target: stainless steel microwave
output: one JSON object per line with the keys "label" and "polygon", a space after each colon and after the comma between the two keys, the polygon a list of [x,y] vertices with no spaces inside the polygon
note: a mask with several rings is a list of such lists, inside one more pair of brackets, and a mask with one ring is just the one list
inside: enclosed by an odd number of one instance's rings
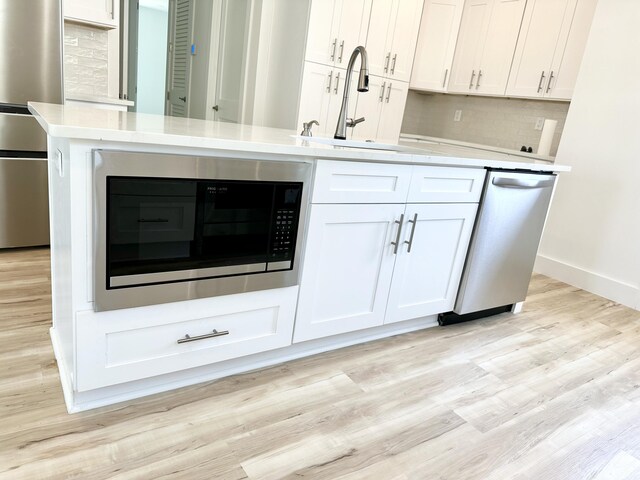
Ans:
{"label": "stainless steel microwave", "polygon": [[311,163],[302,161],[277,161],[94,150],[95,273],[94,286],[95,309],[99,311],[163,303],[296,285],[299,277],[299,262],[311,177]]}

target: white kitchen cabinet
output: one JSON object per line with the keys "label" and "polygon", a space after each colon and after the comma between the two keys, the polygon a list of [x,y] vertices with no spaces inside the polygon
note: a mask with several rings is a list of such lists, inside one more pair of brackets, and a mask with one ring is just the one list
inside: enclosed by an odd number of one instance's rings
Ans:
{"label": "white kitchen cabinet", "polygon": [[78,312],[75,319],[76,343],[84,347],[77,349],[77,374],[75,380],[76,390],[80,392],[197,367],[287,346],[291,344],[298,287],[283,288],[201,299],[188,303],[182,302],[103,312],[86,311]]}
{"label": "white kitchen cabinet", "polygon": [[388,302],[385,323],[391,323],[449,311],[453,308],[477,209],[477,203],[463,204],[408,204],[405,213],[400,247],[396,259]]}
{"label": "white kitchen cabinet", "polygon": [[72,20],[83,23],[87,23],[106,28],[117,28],[119,23],[119,10],[120,0],[65,0],[63,3],[63,14],[66,19]]}
{"label": "white kitchen cabinet", "polygon": [[517,46],[506,93],[511,96],[564,99],[570,99],[586,42],[597,0],[529,0],[525,13],[521,32]]}
{"label": "white kitchen cabinet", "polygon": [[409,165],[402,165],[378,163],[351,162],[323,160],[317,162],[311,203],[318,204],[326,203],[330,204],[397,203],[404,204],[413,179],[412,173],[414,169]]}
{"label": "white kitchen cabinet", "polygon": [[359,45],[364,45],[366,39],[372,0],[312,0],[307,38],[307,43],[305,59],[311,61],[327,65],[346,68],[351,52]]}
{"label": "white kitchen cabinet", "polygon": [[410,78],[417,41],[418,33],[424,0],[373,0],[366,47],[368,53],[370,74],[408,82]]}
{"label": "white kitchen cabinet", "polygon": [[[336,68],[311,62],[305,62],[302,84],[297,128],[302,129],[302,123],[316,120],[321,124],[312,128],[313,135],[324,136],[332,136],[335,131],[337,120],[341,106],[346,74],[346,70]],[[349,117],[353,117],[355,110],[355,95],[352,94],[352,98],[349,108]],[[353,89],[357,75],[353,75],[351,81]]]}
{"label": "white kitchen cabinet", "polygon": [[404,210],[404,204],[387,204],[312,205],[309,224],[293,342],[299,342],[382,325],[383,323],[395,257],[391,243],[395,238],[398,226],[396,222]]}
{"label": "white kitchen cabinet", "polygon": [[370,76],[369,92],[362,92],[357,94],[357,101],[354,117],[365,117],[365,122],[356,125],[353,129],[351,138],[361,140],[388,141],[394,143],[398,141],[409,87],[408,83],[391,79],[374,76]]}
{"label": "white kitchen cabinet", "polygon": [[[295,325],[294,343],[449,311],[453,306],[476,213],[479,192],[486,171],[479,169],[375,164],[331,161],[318,161],[313,196]],[[451,203],[405,203],[408,199]],[[403,203],[361,203],[375,201]],[[331,204],[320,204],[316,202],[335,202]]]}
{"label": "white kitchen cabinet", "polygon": [[504,95],[521,24],[526,0],[472,0],[466,2],[464,10],[448,88],[449,92],[485,95]]}
{"label": "white kitchen cabinet", "polygon": [[451,68],[463,10],[464,0],[425,0],[410,83],[410,88],[414,89],[445,92]]}

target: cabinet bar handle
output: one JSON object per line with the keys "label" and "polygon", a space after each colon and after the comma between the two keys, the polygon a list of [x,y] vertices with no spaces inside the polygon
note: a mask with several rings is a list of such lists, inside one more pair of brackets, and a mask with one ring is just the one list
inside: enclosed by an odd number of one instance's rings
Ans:
{"label": "cabinet bar handle", "polygon": [[337,43],[337,39],[336,37],[332,43],[332,52],[330,56],[330,60],[333,61],[335,60],[336,49]]}
{"label": "cabinet bar handle", "polygon": [[469,88],[470,90],[473,86],[473,81],[475,77],[475,70],[472,70],[472,73],[470,81]]}
{"label": "cabinet bar handle", "polygon": [[385,60],[384,72],[387,73],[388,71],[389,64],[391,53],[392,52],[390,52],[386,55]]}
{"label": "cabinet bar handle", "polygon": [[210,333],[192,337],[186,333],[185,337],[178,339],[177,342],[179,344],[191,342],[209,338],[217,337],[227,335],[229,334],[229,331],[218,331],[215,329]]}
{"label": "cabinet bar handle", "polygon": [[552,81],[554,77],[554,72],[552,71],[551,70],[550,75],[548,81],[546,92],[547,93],[549,93],[552,87]]}
{"label": "cabinet bar handle", "polygon": [[409,223],[412,223],[412,227],[409,240],[404,242],[404,243],[408,244],[407,253],[411,253],[412,244],[416,227],[418,216],[417,212],[416,214],[415,212],[413,220],[409,220],[408,224]]}
{"label": "cabinet bar handle", "polygon": [[330,93],[333,79],[333,71],[330,71],[329,75],[328,76],[328,84],[326,89],[327,93]]}
{"label": "cabinet bar handle", "polygon": [[391,74],[394,74],[395,70],[396,63],[397,59],[397,54],[398,53],[394,54],[391,64]]}
{"label": "cabinet bar handle", "polygon": [[395,241],[390,244],[394,246],[394,254],[398,254],[397,253],[399,246],[400,239],[402,228],[404,221],[404,214],[401,214],[400,219],[393,222],[399,225]]}
{"label": "cabinet bar handle", "polygon": [[446,83],[448,75],[448,71],[450,70],[446,69],[445,72],[443,81],[442,86],[442,88],[445,88]]}
{"label": "cabinet bar handle", "polygon": [[339,82],[340,76],[340,72],[338,72],[335,77],[336,83],[334,89],[334,94],[338,94]]}
{"label": "cabinet bar handle", "polygon": [[480,82],[482,75],[482,70],[479,70],[478,75],[478,77],[476,83],[476,88],[477,90],[480,86]]}
{"label": "cabinet bar handle", "polygon": [[386,81],[382,83],[381,90],[379,97],[379,101],[382,102],[383,102],[384,98],[384,94],[386,86]]}
{"label": "cabinet bar handle", "polygon": [[338,58],[338,62],[341,63],[342,63],[343,54],[344,48],[344,39],[340,44],[340,52]]}
{"label": "cabinet bar handle", "polygon": [[388,86],[388,89],[386,99],[386,103],[389,103],[390,99],[390,96],[392,87],[392,83],[390,82]]}
{"label": "cabinet bar handle", "polygon": [[543,81],[545,77],[545,72],[543,71],[540,78],[538,87],[537,92],[539,93],[541,92],[543,87],[542,88]]}

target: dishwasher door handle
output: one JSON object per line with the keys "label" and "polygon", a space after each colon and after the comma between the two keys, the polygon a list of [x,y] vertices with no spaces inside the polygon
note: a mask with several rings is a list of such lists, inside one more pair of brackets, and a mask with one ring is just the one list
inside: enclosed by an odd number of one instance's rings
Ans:
{"label": "dishwasher door handle", "polygon": [[536,181],[501,177],[497,177],[492,180],[492,184],[501,187],[509,188],[530,189],[552,187],[555,181],[555,178],[548,179]]}

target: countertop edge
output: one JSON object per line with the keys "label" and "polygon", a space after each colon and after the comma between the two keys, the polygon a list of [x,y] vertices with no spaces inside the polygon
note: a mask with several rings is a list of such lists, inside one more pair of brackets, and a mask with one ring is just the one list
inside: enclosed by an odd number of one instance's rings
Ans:
{"label": "countertop edge", "polygon": [[28,108],[41,126],[49,136],[66,138],[84,141],[103,141],[151,144],[176,147],[210,149],[278,155],[290,155],[318,159],[360,161],[457,167],[514,169],[553,172],[569,172],[571,167],[562,165],[529,163],[505,160],[477,159],[464,157],[415,152],[391,152],[359,149],[343,147],[334,147],[303,145],[304,141],[297,140],[295,144],[273,143],[240,139],[232,139],[209,136],[192,136],[172,133],[92,127],[85,127],[74,125],[62,125],[49,122],[38,109],[38,103],[29,102]]}

